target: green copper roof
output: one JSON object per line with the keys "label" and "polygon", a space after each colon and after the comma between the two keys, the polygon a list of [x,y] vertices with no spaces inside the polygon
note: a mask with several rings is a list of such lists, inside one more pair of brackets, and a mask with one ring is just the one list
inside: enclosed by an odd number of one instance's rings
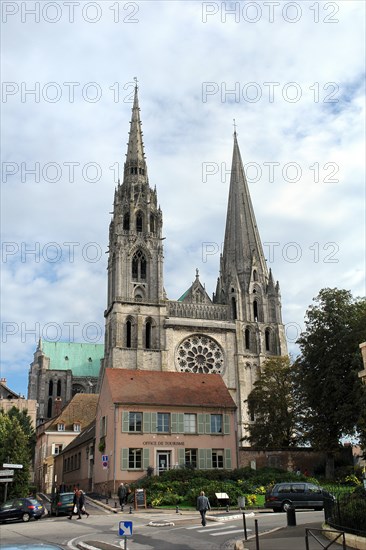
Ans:
{"label": "green copper roof", "polygon": [[80,343],[52,342],[41,340],[41,349],[46,356],[50,358],[50,370],[72,370],[73,376],[80,377],[86,376],[98,377],[100,369],[100,361],[104,355],[104,345],[100,344]]}
{"label": "green copper roof", "polygon": [[183,301],[183,300],[188,294],[191,288],[191,287],[185,291],[182,295],[182,296],[179,297],[177,301]]}

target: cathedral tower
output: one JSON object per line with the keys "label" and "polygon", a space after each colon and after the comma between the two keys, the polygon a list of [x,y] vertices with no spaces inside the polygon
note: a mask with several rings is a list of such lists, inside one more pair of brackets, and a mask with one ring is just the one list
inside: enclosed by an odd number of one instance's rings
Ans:
{"label": "cathedral tower", "polygon": [[[236,131],[235,130],[225,235],[223,251],[220,261],[220,273],[214,298],[215,303],[227,305],[230,317],[236,324],[237,367],[239,383],[238,388],[241,399],[246,399],[252,388],[262,364],[268,356],[279,355],[287,355],[287,346],[281,312],[281,298],[279,284],[274,282],[272,271],[268,270],[262,247],[239,148]],[[244,421],[246,415],[241,416]]]}
{"label": "cathedral tower", "polygon": [[162,230],[162,213],[157,201],[157,191],[150,187],[142,134],[137,84],[135,88],[126,158],[124,165],[123,183],[119,182],[115,191],[113,214],[109,230],[108,291],[106,318],[105,353],[103,368],[112,367],[134,369],[161,370],[161,356],[159,352],[163,346],[163,334],[161,330],[161,315],[164,308]]}

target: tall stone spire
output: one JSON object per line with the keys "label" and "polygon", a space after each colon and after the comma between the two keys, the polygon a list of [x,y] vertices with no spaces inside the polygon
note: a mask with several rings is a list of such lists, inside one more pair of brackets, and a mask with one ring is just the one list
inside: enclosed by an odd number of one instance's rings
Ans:
{"label": "tall stone spire", "polygon": [[137,79],[135,79],[136,84],[134,94],[134,99],[130,124],[129,138],[124,171],[124,180],[129,179],[129,176],[136,176],[134,175],[145,176],[142,178],[138,178],[147,181],[147,169],[144,150],[142,126],[140,116],[140,112],[138,96],[138,92]]}
{"label": "tall stone spire", "polygon": [[[265,259],[242,161],[235,128],[226,225],[223,252],[220,263],[220,273],[214,298],[214,302],[229,305],[232,319],[254,324],[263,323],[267,325],[272,323],[281,324],[281,309],[279,288],[275,287],[272,274],[268,270]],[[277,339],[278,344],[283,343],[284,339],[281,334]],[[285,345],[279,345],[276,349],[285,349]],[[274,330],[278,332],[278,326]]]}
{"label": "tall stone spire", "polygon": [[248,283],[248,274],[250,274],[254,260],[257,266],[257,272],[260,272],[263,277],[268,277],[268,272],[264,256],[251,199],[238,144],[236,131],[235,130],[230,183],[226,225],[223,254],[223,266],[226,271],[235,267],[235,271],[240,278],[244,277]]}

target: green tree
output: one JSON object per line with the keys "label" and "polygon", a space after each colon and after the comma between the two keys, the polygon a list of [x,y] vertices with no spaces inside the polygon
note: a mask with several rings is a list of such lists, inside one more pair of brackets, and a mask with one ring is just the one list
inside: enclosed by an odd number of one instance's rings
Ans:
{"label": "green tree", "polygon": [[[0,455],[1,465],[4,463],[14,463],[23,465],[22,469],[15,470],[13,482],[9,483],[8,488],[8,498],[28,495],[31,454],[31,450],[29,444],[29,437],[24,430],[16,416],[11,416],[1,411],[0,414]],[[4,484],[1,484],[2,497],[4,493]]]}
{"label": "green tree", "polygon": [[294,383],[293,370],[288,356],[268,358],[264,364],[259,377],[255,383],[252,392],[248,395],[247,403],[249,416],[256,421],[246,424],[249,435],[243,438],[253,446],[261,448],[287,448],[298,444],[300,436],[298,429],[298,417],[296,397],[296,389]]}
{"label": "green tree", "polygon": [[13,406],[7,413],[10,418],[17,418],[24,432],[28,438],[28,443],[30,450],[32,461],[34,457],[36,443],[36,433],[33,427],[31,418],[28,414],[28,410],[24,409],[20,411],[17,407]]}
{"label": "green tree", "polygon": [[357,374],[362,367],[362,360],[358,344],[366,340],[366,299],[354,299],[349,291],[326,288],[320,291],[313,304],[307,309],[305,322],[306,328],[298,340],[301,354],[296,363],[298,391],[306,413],[303,417],[303,431],[305,437],[315,449],[324,451],[327,455],[326,468],[326,477],[330,478],[334,476],[334,454],[340,446],[342,437],[358,434],[364,440],[366,400],[365,391]]}

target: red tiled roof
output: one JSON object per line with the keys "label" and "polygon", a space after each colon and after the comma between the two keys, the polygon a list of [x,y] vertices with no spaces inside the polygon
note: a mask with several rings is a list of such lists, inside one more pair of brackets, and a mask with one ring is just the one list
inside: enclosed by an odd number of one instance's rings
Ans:
{"label": "red tiled roof", "polygon": [[203,374],[151,371],[141,371],[112,368],[107,368],[105,372],[105,383],[108,383],[113,403],[161,405],[170,406],[198,406],[228,408],[237,408],[220,374]]}
{"label": "red tiled roof", "polygon": [[47,429],[50,430],[57,429],[57,423],[64,423],[67,430],[75,423],[80,423],[82,431],[87,426],[95,419],[99,394],[87,394],[77,393],[72,399],[63,409],[60,414],[52,419]]}

